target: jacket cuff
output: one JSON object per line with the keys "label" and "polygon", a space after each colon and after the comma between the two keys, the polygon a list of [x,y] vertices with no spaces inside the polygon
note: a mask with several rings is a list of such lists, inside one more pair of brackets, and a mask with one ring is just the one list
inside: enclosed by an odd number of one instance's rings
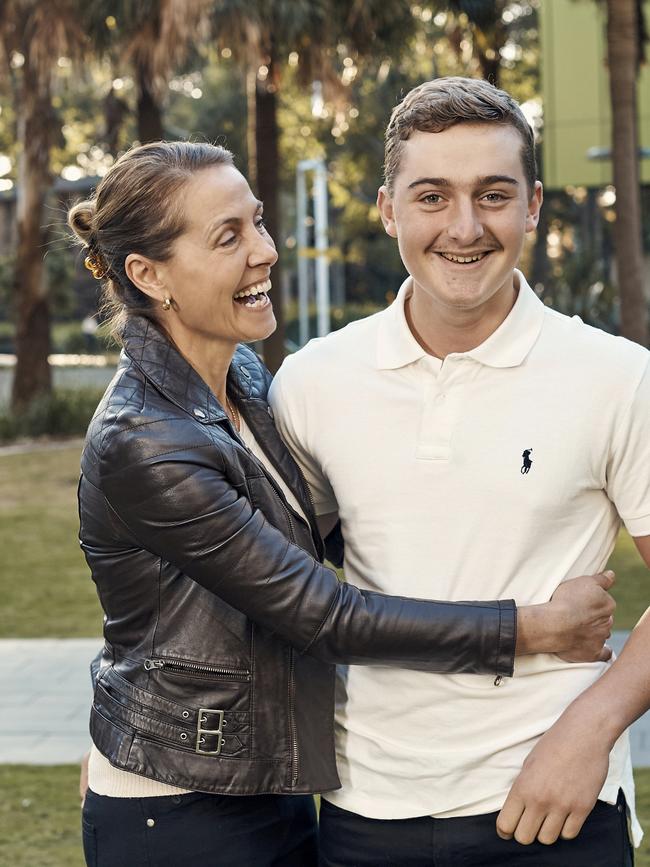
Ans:
{"label": "jacket cuff", "polygon": [[499,629],[495,665],[495,675],[511,677],[514,672],[514,663],[517,634],[517,609],[514,600],[499,600]]}

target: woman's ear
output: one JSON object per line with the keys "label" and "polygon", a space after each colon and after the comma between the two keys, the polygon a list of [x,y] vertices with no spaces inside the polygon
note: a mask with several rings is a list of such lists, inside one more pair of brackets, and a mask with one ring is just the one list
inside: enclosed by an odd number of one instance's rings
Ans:
{"label": "woman's ear", "polygon": [[125,272],[130,281],[142,292],[158,302],[162,302],[169,293],[162,279],[160,264],[138,253],[132,253],[127,256],[125,262]]}

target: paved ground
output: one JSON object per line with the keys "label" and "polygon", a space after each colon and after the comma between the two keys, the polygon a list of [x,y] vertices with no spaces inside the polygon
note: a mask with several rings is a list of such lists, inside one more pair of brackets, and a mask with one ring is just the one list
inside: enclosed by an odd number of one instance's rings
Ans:
{"label": "paved ground", "polygon": [[[0,763],[57,764],[77,762],[89,746],[88,721],[91,692],[88,664],[100,647],[99,639],[58,640],[44,639],[40,640],[0,640]],[[635,766],[650,767],[650,712],[631,729],[632,755]],[[628,633],[614,633],[611,643],[615,650],[620,649]]]}

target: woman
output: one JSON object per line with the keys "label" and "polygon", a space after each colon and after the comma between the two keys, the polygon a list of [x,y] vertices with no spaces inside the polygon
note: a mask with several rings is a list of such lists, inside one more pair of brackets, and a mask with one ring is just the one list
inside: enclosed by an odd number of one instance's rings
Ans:
{"label": "woman", "polygon": [[105,644],[91,715],[92,749],[83,818],[85,855],[89,865],[302,865],[316,864],[314,807],[309,793],[338,787],[333,749],[334,662],[393,664],[421,670],[511,674],[515,647],[515,610],[513,601],[451,604],[387,597],[342,584],[322,563],[323,550],[306,484],[275,430],[265,398],[271,377],[251,350],[238,344],[264,339],[275,329],[268,276],[278,254],[263,224],[261,208],[227,150],[210,145],[178,142],[149,144],[126,153],[101,180],[94,199],[71,208],[69,223],[88,250],[87,263],[104,288],[124,350],[120,365],[90,425],[83,454],[79,496],[82,544],[104,611]]}

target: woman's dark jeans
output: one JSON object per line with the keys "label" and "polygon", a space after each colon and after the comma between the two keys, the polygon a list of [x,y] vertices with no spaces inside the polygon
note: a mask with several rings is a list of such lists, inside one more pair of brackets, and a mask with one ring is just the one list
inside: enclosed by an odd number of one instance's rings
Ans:
{"label": "woman's dark jeans", "polygon": [[146,798],[112,798],[98,795],[89,790],[82,813],[84,855],[88,867],[317,867],[317,829],[314,803],[311,796],[260,795],[256,796],[224,796],[199,793]]}

